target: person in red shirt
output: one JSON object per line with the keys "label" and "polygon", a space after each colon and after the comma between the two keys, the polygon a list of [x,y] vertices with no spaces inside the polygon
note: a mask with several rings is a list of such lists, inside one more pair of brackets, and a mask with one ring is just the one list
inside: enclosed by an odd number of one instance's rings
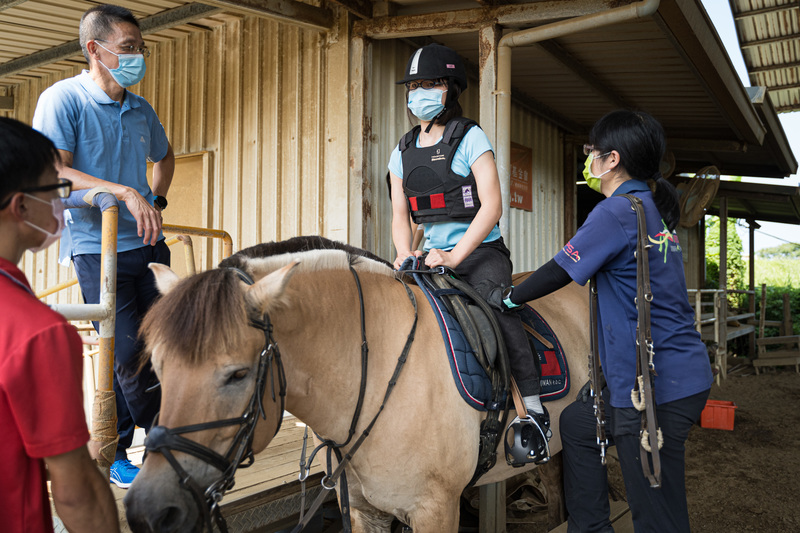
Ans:
{"label": "person in red shirt", "polygon": [[86,447],[89,436],[83,409],[82,378],[82,343],[74,328],[61,316],[36,298],[23,272],[17,266],[25,250],[40,251],[57,240],[63,227],[63,209],[60,197],[70,194],[71,182],[58,179],[55,167],[59,155],[49,139],[18,121],[0,116],[0,459],[0,529],[7,533],[52,533],[53,526],[46,482],[48,473],[57,514],[69,532],[119,532],[119,523],[115,502],[107,481],[93,462]]}

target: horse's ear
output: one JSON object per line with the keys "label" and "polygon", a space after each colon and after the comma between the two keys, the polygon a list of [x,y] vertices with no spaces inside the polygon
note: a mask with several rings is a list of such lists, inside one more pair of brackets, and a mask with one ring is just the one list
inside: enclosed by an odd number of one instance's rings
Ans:
{"label": "horse's ear", "polygon": [[262,312],[266,312],[269,303],[279,301],[283,296],[286,286],[293,275],[297,266],[299,265],[299,261],[293,261],[293,262],[263,277],[248,289],[247,298],[254,305]]}
{"label": "horse's ear", "polygon": [[156,286],[161,294],[167,294],[180,280],[177,274],[171,270],[168,266],[158,263],[149,263],[148,267],[152,270],[156,280]]}

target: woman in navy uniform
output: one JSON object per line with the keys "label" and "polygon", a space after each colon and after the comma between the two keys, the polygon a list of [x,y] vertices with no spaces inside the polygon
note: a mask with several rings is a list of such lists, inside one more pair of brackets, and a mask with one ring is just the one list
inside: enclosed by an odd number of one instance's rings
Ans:
{"label": "woman in navy uniform", "polygon": [[[600,362],[607,384],[603,391],[606,408],[606,430],[610,443],[617,448],[636,532],[686,532],[690,530],[686,503],[684,445],[691,426],[699,419],[713,381],[707,351],[694,327],[694,314],[688,302],[681,250],[675,231],[679,218],[678,191],[661,176],[658,167],[666,149],[662,126],[648,113],[622,110],[609,113],[595,124],[584,150],[587,156],[584,173],[588,185],[606,197],[591,211],[584,224],[557,255],[507,295],[512,305],[539,298],[573,281],[583,285],[595,275],[598,295],[598,337]],[[564,410],[559,420],[564,453],[565,490],[570,532],[611,532],[606,467],[601,462],[592,403],[584,396]],[[636,251],[638,219],[624,193],[642,199],[650,248],[648,253],[652,294],[651,319],[655,371],[654,384],[657,419],[665,440],[660,452],[662,479],[660,488],[651,488],[641,465],[639,442],[642,414],[632,406],[631,393],[636,379],[637,277]]]}
{"label": "woman in navy uniform", "polygon": [[[389,164],[393,215],[392,234],[397,254],[394,264],[398,269],[408,256],[421,256],[422,252],[412,247],[412,230],[409,220],[424,227],[425,264],[429,267],[446,266],[453,270],[474,287],[488,281],[497,286],[510,287],[512,268],[509,251],[503,241],[498,224],[502,211],[500,185],[491,144],[477,123],[463,117],[458,98],[467,87],[467,78],[461,59],[455,51],[442,45],[430,44],[415,51],[408,62],[403,79],[397,83],[406,85],[409,115],[419,119],[419,125],[404,135],[393,152]],[[509,351],[510,368],[524,398],[530,415],[546,434],[549,419],[540,401],[540,374],[518,314],[497,311],[496,315]],[[529,460],[536,461],[545,459],[545,441],[531,447],[538,450]]]}

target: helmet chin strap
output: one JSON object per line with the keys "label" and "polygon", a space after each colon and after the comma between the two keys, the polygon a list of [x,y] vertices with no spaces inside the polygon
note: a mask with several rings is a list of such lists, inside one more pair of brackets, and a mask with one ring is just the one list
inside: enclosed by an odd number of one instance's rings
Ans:
{"label": "helmet chin strap", "polygon": [[445,107],[442,111],[430,120],[427,127],[426,126],[425,132],[426,134],[430,132],[432,126],[441,115],[445,112],[447,108]]}
{"label": "helmet chin strap", "polygon": [[[448,108],[449,104],[451,101],[451,92],[447,90],[447,95],[445,99],[444,107],[441,112],[432,118],[425,130],[426,134],[430,132],[433,124],[437,121],[439,117],[443,115]],[[453,78],[447,78],[447,84],[448,90],[453,83]]]}

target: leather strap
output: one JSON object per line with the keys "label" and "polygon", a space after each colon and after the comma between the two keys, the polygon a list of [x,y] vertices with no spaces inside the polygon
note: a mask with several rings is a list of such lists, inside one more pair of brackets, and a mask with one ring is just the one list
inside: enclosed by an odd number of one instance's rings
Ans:
{"label": "leather strap", "polygon": [[[655,405],[653,377],[657,375],[653,361],[654,349],[651,331],[650,303],[653,297],[650,283],[648,250],[652,246],[648,241],[645,216],[641,199],[632,195],[621,195],[630,201],[637,218],[637,244],[636,248],[637,270],[637,291],[636,304],[638,319],[636,336],[637,352],[637,381],[632,392],[644,400],[641,429],[640,452],[641,462],[644,474],[650,483],[651,488],[659,488],[661,484],[661,465],[659,449],[659,433]],[[652,457],[652,472],[648,458],[648,451]]]}
{"label": "leather strap", "polygon": [[606,425],[604,405],[604,401],[602,397],[601,372],[599,356],[598,314],[598,298],[595,275],[590,279],[590,343],[589,364],[591,385],[591,394],[593,398],[593,408],[596,421],[596,442],[600,448],[601,464],[606,465],[606,452],[609,442],[606,435],[605,425]]}

